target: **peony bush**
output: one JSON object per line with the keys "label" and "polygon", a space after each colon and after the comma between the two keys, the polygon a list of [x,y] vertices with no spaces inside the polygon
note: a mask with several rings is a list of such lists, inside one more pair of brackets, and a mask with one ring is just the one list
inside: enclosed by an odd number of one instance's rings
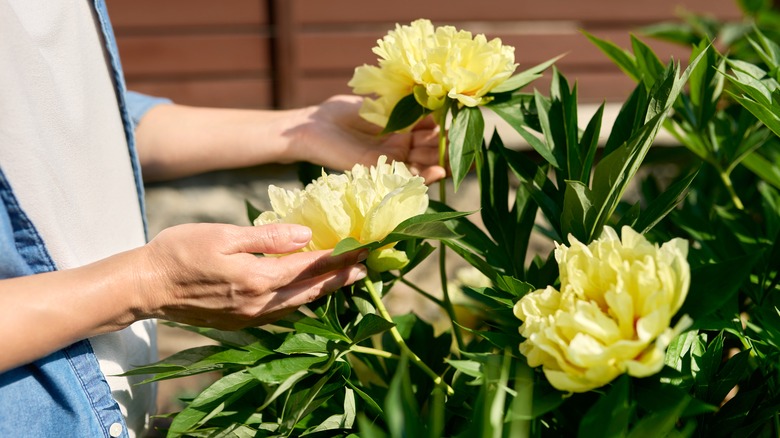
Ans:
{"label": "peony bush", "polygon": [[[151,381],[216,371],[221,376],[174,415],[167,436],[522,437],[727,436],[772,438],[780,434],[780,128],[777,90],[780,46],[759,27],[727,28],[733,50],[722,55],[699,30],[719,28],[706,19],[688,16],[691,26],[665,33],[659,26],[654,35],[695,42],[684,70],[676,60],[664,64],[642,40],[632,36],[631,52],[592,35],[584,35],[638,83],[601,143],[603,106],[586,122],[577,121],[577,91],[550,61],[517,73],[512,47],[423,19],[395,27],[377,44],[378,66],[358,66],[350,86],[367,97],[361,115],[390,132],[406,129],[428,115],[441,125],[440,161],[452,169],[452,180],[441,184],[438,199],[428,199],[427,188],[402,165],[382,158],[372,167],[357,166],[344,174],[324,173],[299,191],[269,188],[273,211],[248,210],[253,223],[301,223],[313,228],[315,239],[308,249],[332,249],[336,254],[364,247],[370,251],[367,279],[313,303],[275,324],[236,332],[181,326],[217,341],[217,345],[192,348],[131,373],[152,374]],[[390,315],[382,301],[399,282],[440,308],[445,324],[435,327],[415,314]],[[483,111],[494,111],[529,143],[532,153],[509,149],[497,133],[485,139]],[[467,177],[479,186],[479,212],[458,212],[446,204],[446,183],[457,187]],[[413,283],[408,274],[434,253],[438,254],[440,287],[429,291]],[[662,128],[679,140],[677,147],[652,147]],[[541,74],[550,75],[550,92],[525,90]],[[547,254],[531,252],[531,238],[546,240],[554,249]],[[449,278],[447,269],[453,258],[470,267]],[[751,14],[772,13],[756,4],[744,5]],[[639,198],[623,196],[631,185]]]}

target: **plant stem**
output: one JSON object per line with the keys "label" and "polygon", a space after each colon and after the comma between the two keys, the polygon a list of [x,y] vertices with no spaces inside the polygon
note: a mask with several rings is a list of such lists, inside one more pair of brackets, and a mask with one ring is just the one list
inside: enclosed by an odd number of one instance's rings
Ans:
{"label": "plant stem", "polygon": [[402,276],[400,279],[402,283],[413,289],[420,294],[429,300],[443,308],[444,306],[443,301],[425,291]]}
{"label": "plant stem", "polygon": [[519,360],[516,366],[515,377],[515,387],[516,395],[512,405],[514,419],[511,425],[510,436],[521,438],[525,438],[530,437],[533,414],[533,398],[534,376],[533,371],[524,360]]}
{"label": "plant stem", "polygon": [[718,169],[718,173],[728,192],[736,208],[740,210],[744,210],[744,206],[734,189],[733,185],[727,172]]}
{"label": "plant stem", "polygon": [[[407,345],[397,328],[394,325],[390,330],[391,335],[402,352],[407,355],[414,364],[431,377],[436,385],[443,387],[448,395],[453,395],[454,391],[443,379],[427,366]],[[363,282],[380,316],[392,323],[392,319],[372,283],[368,278],[364,278]]]}
{"label": "plant stem", "polygon": [[398,356],[392,353],[385,351],[369,347],[366,347],[358,345],[352,345],[349,350],[354,353],[358,353],[367,354],[380,357],[387,358],[397,358]]}
{"label": "plant stem", "polygon": [[[452,332],[459,350],[464,350],[464,344],[459,326],[457,324],[454,308],[450,299],[448,289],[448,281],[446,269],[446,248],[444,244],[440,242],[439,247],[439,271],[443,298],[442,305],[452,323]],[[438,117],[436,117],[436,121],[439,126],[438,140],[439,154],[439,165],[446,168],[446,153],[447,147],[446,122],[446,111]],[[439,194],[440,202],[446,204],[446,179],[442,179],[439,183]]]}

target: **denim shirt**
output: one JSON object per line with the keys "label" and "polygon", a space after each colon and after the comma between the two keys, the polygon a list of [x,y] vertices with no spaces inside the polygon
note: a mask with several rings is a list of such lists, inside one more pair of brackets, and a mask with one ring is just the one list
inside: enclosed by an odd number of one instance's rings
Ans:
{"label": "denim shirt", "polygon": [[[128,433],[122,414],[101,371],[96,357],[88,340],[82,340],[39,360],[0,374],[0,437],[20,437],[24,436],[127,437]],[[0,279],[17,277],[55,270],[55,265],[43,240],[15,197],[0,163]],[[91,0],[98,18],[113,79],[135,178],[138,198],[146,227],[140,166],[135,148],[134,127],[145,112],[153,106],[168,100],[126,92],[124,80],[115,39],[104,0]]]}

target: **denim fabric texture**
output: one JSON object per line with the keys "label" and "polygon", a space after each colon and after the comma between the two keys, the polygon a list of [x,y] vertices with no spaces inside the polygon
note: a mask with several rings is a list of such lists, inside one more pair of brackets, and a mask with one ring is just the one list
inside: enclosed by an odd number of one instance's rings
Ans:
{"label": "denim fabric texture", "polygon": [[[34,362],[0,374],[0,437],[128,437],[127,430],[118,405],[112,398],[110,389],[102,373],[89,341],[83,340]],[[33,224],[20,206],[0,164],[0,278],[10,278],[51,271],[56,269],[44,242]],[[93,0],[93,4],[109,57],[108,62],[114,82],[135,178],[138,197],[146,227],[140,166],[136,152],[133,130],[140,117],[154,105],[171,101],[133,93],[128,99],[115,39],[104,0]]]}

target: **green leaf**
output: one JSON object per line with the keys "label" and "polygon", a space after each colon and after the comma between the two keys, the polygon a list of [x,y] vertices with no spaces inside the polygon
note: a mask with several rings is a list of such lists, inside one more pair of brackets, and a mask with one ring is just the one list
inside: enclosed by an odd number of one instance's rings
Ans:
{"label": "green leaf", "polygon": [[517,90],[524,87],[542,76],[542,72],[559,60],[564,55],[561,55],[534,66],[511,77],[491,90],[491,94],[503,93]]}
{"label": "green leaf", "polygon": [[733,96],[735,100],[743,106],[770,129],[775,135],[780,136],[780,117],[777,116],[777,108],[775,108],[769,104],[763,104],[750,99],[730,93]]}
{"label": "green leaf", "polygon": [[453,120],[448,134],[449,142],[449,152],[450,164],[455,192],[458,188],[469,171],[474,161],[476,152],[482,147],[484,136],[484,120],[481,111],[478,107],[464,107],[458,111]]}
{"label": "green leaf", "polygon": [[510,276],[500,275],[494,281],[496,287],[503,291],[507,292],[517,299],[536,289],[533,285]]}
{"label": "green leaf", "polygon": [[717,374],[710,385],[710,389],[707,400],[711,403],[716,404],[720,404],[724,400],[726,396],[737,384],[741,380],[747,376],[750,370],[750,350],[744,350],[731,357]]}
{"label": "green leaf", "polygon": [[629,52],[623,49],[611,42],[598,38],[591,34],[585,31],[580,31],[609,58],[625,73],[631,78],[638,82],[641,80],[641,73],[638,68],[636,58]]}
{"label": "green leaf", "polygon": [[665,436],[669,433],[674,430],[677,423],[691,400],[692,399],[682,392],[676,400],[671,400],[661,409],[646,416],[636,423],[627,436],[630,438],[655,438],[661,436]]}
{"label": "green leaf", "polygon": [[630,139],[633,133],[637,131],[644,122],[646,118],[648,94],[643,85],[638,85],[632,92],[628,99],[622,105],[603,150],[603,156],[607,156]]}
{"label": "green leaf", "polygon": [[297,354],[328,353],[328,344],[329,340],[327,338],[314,335],[307,333],[296,333],[289,336],[276,351],[286,355]]}
{"label": "green leaf", "polygon": [[319,425],[309,428],[300,435],[303,436],[319,432],[342,430],[352,428],[356,417],[356,409],[354,391],[349,388],[345,389],[344,406],[344,413],[332,415],[324,420]]}
{"label": "green leaf", "polygon": [[[476,254],[486,258],[488,254],[499,251],[498,245],[487,236],[483,230],[472,222],[466,217],[459,217],[445,222],[452,232],[458,235],[457,242]],[[431,200],[429,204],[429,211],[440,213],[454,213],[455,211],[449,206],[443,203],[437,201]]]}
{"label": "green leaf", "polygon": [[348,375],[349,371],[349,366],[345,363],[341,363],[328,371],[327,374],[319,378],[311,385],[296,384],[295,390],[286,401],[284,408],[284,412],[280,428],[282,431],[291,432],[302,419],[320,406],[337,392],[345,386],[342,376]]}
{"label": "green leaf", "polygon": [[607,394],[599,399],[587,412],[580,422],[578,430],[578,437],[623,437],[627,434],[632,409],[629,400],[629,379],[627,375],[623,375],[615,380]]}
{"label": "green leaf", "polygon": [[274,354],[272,350],[256,345],[257,348],[237,349],[229,349],[217,352],[202,359],[190,365],[177,370],[172,368],[166,372],[159,372],[153,377],[140,382],[141,384],[155,381],[188,376],[218,370],[228,370],[232,368],[242,367],[252,365],[261,359],[269,355]]}
{"label": "green leaf", "polygon": [[328,339],[339,341],[351,342],[350,339],[336,329],[321,321],[310,317],[306,317],[295,322],[294,325],[296,332],[321,336]]}
{"label": "green leaf", "polygon": [[678,314],[688,314],[695,321],[719,309],[732,299],[748,277],[760,254],[751,254],[720,262],[704,265],[691,269],[691,282],[689,292],[684,304]]}
{"label": "green leaf", "polygon": [[402,355],[387,393],[384,410],[386,419],[387,426],[391,436],[398,437],[405,436],[413,431],[423,436],[425,427],[420,418],[420,409],[413,392],[409,372],[408,356]]}
{"label": "green leaf", "polygon": [[636,230],[641,234],[645,234],[656,225],[659,221],[665,217],[684,199],[686,191],[698,173],[698,169],[673,184],[657,198],[650,202],[647,208],[641,212],[639,217],[633,227]]}
{"label": "green leaf", "polygon": [[375,400],[365,392],[359,388],[353,383],[349,380],[345,379],[345,382],[349,388],[359,395],[362,400],[366,403],[369,412],[375,415],[383,416],[384,414],[383,410]]}
{"label": "green leaf", "polygon": [[322,356],[316,357],[308,356],[301,357],[286,357],[267,362],[248,369],[248,372],[258,380],[265,383],[272,384],[279,384],[297,372],[309,370],[316,365],[322,364],[328,361],[328,356]]}
{"label": "green leaf", "polygon": [[472,214],[474,212],[453,212],[429,213],[414,216],[402,222],[386,237],[380,241],[376,242],[371,242],[362,244],[354,238],[349,237],[344,239],[337,244],[333,251],[333,255],[337,255],[364,248],[373,249],[379,248],[394,242],[411,238],[436,239],[452,239],[460,236],[455,233],[443,222]]}
{"label": "green leaf", "polygon": [[761,32],[759,28],[754,28],[755,33],[757,36],[758,42],[752,38],[748,37],[748,40],[764,62],[769,66],[776,68],[780,65],[780,47],[778,44],[767,37]]}
{"label": "green leaf", "polygon": [[706,399],[709,389],[709,385],[719,368],[723,359],[724,332],[722,330],[715,339],[711,341],[704,352],[700,355],[692,354],[692,357],[698,368],[694,377],[696,382],[696,392],[699,397]]}
{"label": "green leaf", "polygon": [[477,380],[483,378],[483,374],[481,370],[482,364],[479,362],[472,360],[467,360],[447,359],[447,363],[459,372],[474,378]]}
{"label": "green leaf", "polygon": [[413,94],[409,94],[403,98],[396,104],[391,113],[387,124],[380,134],[382,135],[402,130],[414,124],[429,112],[423,106],[418,103]]}
{"label": "green leaf", "polygon": [[387,438],[388,435],[382,430],[379,426],[375,425],[373,421],[368,419],[365,415],[361,414],[358,417],[358,422],[360,433],[359,437],[356,436],[354,437],[351,436],[347,438]]}
{"label": "green leaf", "polygon": [[631,42],[635,57],[637,70],[641,73],[641,78],[648,89],[652,88],[657,78],[661,77],[665,70],[664,66],[649,46],[645,44],[633,35],[630,36]]}
{"label": "green leaf", "polygon": [[581,137],[579,147],[580,153],[584,152],[582,159],[581,171],[579,175],[572,175],[573,178],[577,178],[582,182],[586,184],[590,182],[590,175],[595,157],[599,144],[599,138],[605,105],[603,102],[589,122]]}
{"label": "green leaf", "polygon": [[212,328],[199,327],[176,323],[174,322],[166,321],[161,323],[168,326],[178,328],[199,334],[228,346],[241,348],[259,341],[266,341],[269,339],[262,337],[269,335],[265,332],[256,332],[248,329],[236,331],[225,331]]}
{"label": "green leaf", "polygon": [[258,209],[247,200],[245,198],[245,203],[247,215],[250,224],[253,224],[255,219],[262,214],[262,211]]}
{"label": "green leaf", "polygon": [[634,388],[634,398],[641,408],[649,412],[661,412],[682,401],[686,406],[679,414],[680,417],[686,417],[712,413],[717,411],[718,407],[714,405],[708,404],[691,396],[687,391],[676,386],[667,384],[659,384],[653,379],[645,379],[652,382],[640,381]]}
{"label": "green leaf", "polygon": [[525,116],[526,107],[529,103],[532,97],[524,94],[505,94],[495,96],[495,99],[484,107],[491,110],[498,115],[514,129],[519,132],[526,123]]}
{"label": "green leaf", "polygon": [[387,331],[396,325],[377,315],[369,314],[363,317],[354,328],[352,336],[352,343],[356,344],[372,336]]}
{"label": "green leaf", "polygon": [[169,430],[169,436],[183,434],[195,426],[208,415],[216,410],[220,411],[231,402],[259,383],[248,371],[242,371],[230,374],[218,380],[204,390],[183,410],[174,418]]}
{"label": "green leaf", "polygon": [[592,192],[585,184],[580,181],[566,180],[566,187],[564,195],[563,213],[561,217],[561,231],[566,237],[570,234],[582,242],[589,242],[592,235],[593,229],[594,216],[592,208],[594,202]]}
{"label": "green leaf", "polygon": [[124,376],[150,374],[174,371],[184,370],[198,362],[217,353],[225,351],[226,347],[209,345],[196,347],[180,351],[160,361],[147,365],[137,367],[120,375]]}

